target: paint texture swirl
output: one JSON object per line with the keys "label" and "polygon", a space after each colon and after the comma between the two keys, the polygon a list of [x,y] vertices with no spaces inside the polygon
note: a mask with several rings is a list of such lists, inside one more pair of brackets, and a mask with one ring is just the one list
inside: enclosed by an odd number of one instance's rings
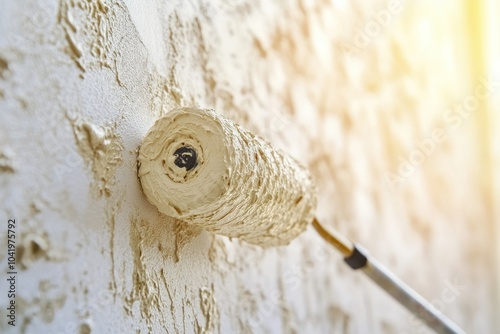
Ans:
{"label": "paint texture swirl", "polygon": [[160,212],[192,224],[198,225],[213,233],[239,238],[253,244],[264,246],[285,245],[302,232],[313,219],[316,205],[315,185],[309,172],[292,158],[273,148],[265,141],[231,121],[211,110],[180,108],[172,111],[156,122],[145,137],[139,152],[139,175],[145,196]]}

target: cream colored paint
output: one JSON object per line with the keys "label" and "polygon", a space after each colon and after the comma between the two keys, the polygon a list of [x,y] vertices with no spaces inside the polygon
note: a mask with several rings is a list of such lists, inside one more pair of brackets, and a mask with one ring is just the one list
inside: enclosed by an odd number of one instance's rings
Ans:
{"label": "cream colored paint", "polygon": [[[184,108],[171,111],[153,125],[141,145],[139,156],[139,175],[144,193],[153,204],[163,213],[201,227],[214,233],[238,238],[251,243],[263,246],[286,245],[304,231],[313,218],[316,205],[316,190],[310,174],[294,160],[273,148],[262,139],[213,111],[189,108]],[[177,149],[190,146],[196,154],[197,164],[191,169],[175,165]]]}
{"label": "cream colored paint", "polygon": [[[0,214],[19,221],[19,327],[13,329],[0,322],[1,333],[210,332],[273,333],[277,332],[386,333],[425,332],[401,307],[358,274],[347,270],[340,256],[324,244],[312,230],[307,230],[285,247],[264,248],[215,234],[159,213],[143,194],[137,174],[138,148],[155,121],[179,106],[210,108],[263,137],[304,164],[318,182],[318,218],[361,244],[430,300],[439,300],[449,280],[467,286],[442,310],[470,333],[493,333],[493,273],[490,255],[494,234],[482,203],[483,194],[477,188],[478,154],[474,120],[451,136],[399,189],[392,189],[384,180],[384,173],[397,169],[399,156],[405,157],[436,123],[449,105],[462,100],[476,87],[467,72],[467,44],[457,37],[462,33],[462,6],[447,0],[450,9],[435,11],[435,1],[409,2],[394,21],[353,58],[346,58],[341,49],[387,2],[238,1],[238,6],[226,7],[227,1],[157,1],[147,4],[136,2],[64,0],[58,3],[37,1],[2,1],[0,15]],[[427,26],[433,31],[432,38],[421,32]],[[5,290],[5,280],[0,280],[0,293]],[[0,252],[3,273],[6,257]]]}
{"label": "cream colored paint", "polygon": [[123,147],[119,138],[113,128],[108,126],[101,127],[78,120],[71,120],[76,141],[81,154],[91,166],[96,184],[94,185],[99,195],[104,195],[109,196],[111,191],[111,187],[114,182],[114,174],[117,167],[122,161],[122,155]]}

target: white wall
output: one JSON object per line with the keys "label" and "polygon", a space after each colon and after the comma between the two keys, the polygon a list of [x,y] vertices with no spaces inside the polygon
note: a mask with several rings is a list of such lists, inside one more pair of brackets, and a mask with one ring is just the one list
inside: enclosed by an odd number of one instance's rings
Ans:
{"label": "white wall", "polygon": [[[467,118],[448,113],[453,104],[462,104],[479,83],[468,71],[469,56],[463,7],[453,1],[433,2],[372,3],[337,1],[150,1],[63,0],[59,1],[0,1],[0,148],[1,220],[17,219],[17,326],[13,328],[0,320],[0,331],[11,333],[108,333],[209,332],[234,333],[425,333],[425,329],[362,275],[348,270],[340,257],[310,229],[285,248],[263,249],[201,231],[159,214],[143,195],[136,175],[137,148],[153,121],[178,105],[213,108],[270,141],[308,166],[319,182],[318,218],[361,244],[471,333],[493,333],[495,277],[491,252],[495,240],[493,219],[482,199],[492,194],[478,186],[482,169],[478,135],[481,131],[474,114]],[[429,139],[436,128],[447,135],[417,166],[401,176],[401,161],[418,155],[419,144]],[[7,285],[2,278],[0,309],[5,310]],[[1,252],[2,273],[7,271],[7,257]],[[398,175],[396,186],[388,181],[388,175]],[[5,230],[2,226],[2,249],[6,249]],[[386,15],[377,23],[377,15],[382,9]],[[459,284],[461,289],[450,289],[449,284]]]}

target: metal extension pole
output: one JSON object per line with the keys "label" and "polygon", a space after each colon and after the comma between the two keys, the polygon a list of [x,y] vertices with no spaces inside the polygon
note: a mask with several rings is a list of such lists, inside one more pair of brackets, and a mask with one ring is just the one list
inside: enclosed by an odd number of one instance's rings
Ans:
{"label": "metal extension pole", "polygon": [[373,281],[412,313],[423,321],[426,325],[437,333],[442,334],[465,334],[464,331],[415,291],[362,249],[346,239],[337,232],[332,232],[325,230],[315,217],[313,221],[313,226],[322,238],[339,250],[344,256],[345,262],[353,269],[360,269]]}

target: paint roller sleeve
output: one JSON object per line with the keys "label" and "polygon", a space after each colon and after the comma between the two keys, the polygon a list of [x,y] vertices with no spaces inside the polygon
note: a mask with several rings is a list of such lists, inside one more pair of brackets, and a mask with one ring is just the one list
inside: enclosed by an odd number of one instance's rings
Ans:
{"label": "paint roller sleeve", "polygon": [[149,201],[165,214],[202,227],[211,232],[231,237],[236,237],[251,243],[263,246],[274,246],[285,245],[302,232],[313,219],[316,205],[315,186],[308,171],[291,158],[274,149],[265,141],[211,110],[181,108],[172,111],[156,122],[145,137],[139,152],[139,175],[144,192]]}

